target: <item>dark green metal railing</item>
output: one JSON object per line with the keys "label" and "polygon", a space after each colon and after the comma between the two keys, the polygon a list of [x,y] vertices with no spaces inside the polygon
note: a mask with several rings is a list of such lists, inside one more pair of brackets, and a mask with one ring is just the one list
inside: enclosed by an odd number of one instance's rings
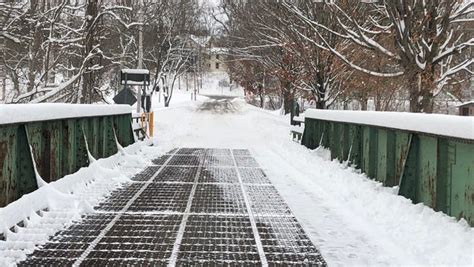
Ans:
{"label": "dark green metal railing", "polygon": [[28,193],[38,189],[34,170],[33,157],[40,175],[46,182],[55,181],[66,175],[76,172],[82,167],[88,166],[89,162],[87,147],[93,157],[97,159],[111,156],[119,151],[115,140],[123,147],[133,144],[134,140],[131,125],[131,111],[130,113],[101,116],[71,118],[42,121],[16,123],[0,125],[0,208]]}
{"label": "dark green metal railing", "polygon": [[451,216],[465,219],[474,226],[474,140],[442,136],[426,133],[346,122],[340,122],[321,119],[306,118],[302,144],[309,148],[314,149],[320,146],[330,149],[332,159],[337,159],[342,162],[347,160],[356,167],[360,169],[370,177],[381,182],[386,186],[399,186],[399,194],[410,199],[415,203],[424,203],[437,211],[441,211]]}

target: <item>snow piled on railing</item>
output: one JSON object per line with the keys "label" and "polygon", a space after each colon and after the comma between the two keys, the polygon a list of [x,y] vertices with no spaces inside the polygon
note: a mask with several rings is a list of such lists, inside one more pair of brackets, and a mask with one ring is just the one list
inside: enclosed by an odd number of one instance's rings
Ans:
{"label": "snow piled on railing", "polygon": [[[0,209],[0,266],[10,266],[26,258],[26,255],[32,252],[36,246],[43,244],[53,235],[73,222],[79,220],[83,214],[93,212],[93,208],[114,190],[123,184],[130,181],[130,177],[150,164],[152,160],[165,150],[155,148],[151,149],[142,143],[138,143],[125,148],[122,152],[105,159],[101,159],[93,162],[88,167],[82,168],[77,172],[50,183],[28,194]],[[2,240],[2,236],[7,240]]]}
{"label": "snow piled on railing", "polygon": [[451,115],[415,113],[397,112],[356,111],[325,110],[315,109],[310,109],[305,112],[305,118],[319,119],[323,120],[376,126],[380,127],[405,130],[409,131],[466,139],[474,139],[474,117],[455,116]]}
{"label": "snow piled on railing", "polygon": [[40,121],[64,119],[85,117],[106,116],[112,115],[131,114],[132,108],[128,105],[109,105],[95,104],[91,105],[81,104],[66,104],[47,103],[43,104],[0,104],[0,124],[9,124],[29,122]]}

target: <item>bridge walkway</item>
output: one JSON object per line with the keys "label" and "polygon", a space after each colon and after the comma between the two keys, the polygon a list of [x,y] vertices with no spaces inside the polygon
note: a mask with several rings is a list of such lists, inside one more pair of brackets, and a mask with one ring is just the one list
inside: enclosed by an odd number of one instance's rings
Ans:
{"label": "bridge walkway", "polygon": [[116,190],[95,208],[96,212],[84,215],[82,219],[54,236],[44,245],[28,256],[19,266],[41,265],[68,266],[113,265],[169,265],[212,265],[254,266],[259,265],[297,265],[326,266],[325,262],[320,253],[308,237],[283,199],[249,151],[243,149],[177,148],[154,160],[153,164],[134,177],[131,182]]}

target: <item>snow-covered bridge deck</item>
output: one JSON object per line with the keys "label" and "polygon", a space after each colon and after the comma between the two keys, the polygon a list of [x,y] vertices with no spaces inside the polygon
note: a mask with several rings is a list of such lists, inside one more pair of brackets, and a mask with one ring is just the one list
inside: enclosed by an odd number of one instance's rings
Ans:
{"label": "snow-covered bridge deck", "polygon": [[147,168],[133,178],[131,182],[113,192],[110,197],[95,207],[97,212],[85,215],[82,220],[55,235],[43,246],[27,257],[19,266],[34,265],[184,265],[272,265],[281,264],[326,265],[319,252],[307,236],[283,199],[248,150],[238,149],[213,149],[181,148],[172,150],[167,154],[153,161],[154,165]]}

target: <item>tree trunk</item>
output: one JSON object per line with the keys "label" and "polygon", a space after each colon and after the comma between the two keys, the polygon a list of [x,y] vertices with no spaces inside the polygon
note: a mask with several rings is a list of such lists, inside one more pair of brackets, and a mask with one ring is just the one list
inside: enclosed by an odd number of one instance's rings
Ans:
{"label": "tree trunk", "polygon": [[420,105],[422,112],[427,113],[431,113],[433,112],[434,104],[434,99],[433,92],[436,87],[435,77],[434,73],[430,70],[433,68],[428,68],[424,71],[426,72],[421,73],[421,95],[422,97]]}
{"label": "tree trunk", "polygon": [[275,106],[273,98],[270,96],[269,98],[269,102],[271,110],[275,110],[276,109]]}
{"label": "tree trunk", "polygon": [[171,88],[168,88],[166,100],[165,98],[165,107],[169,107],[170,102],[173,95],[174,89],[175,84],[177,79],[177,73],[175,73],[173,77],[173,80],[171,84]]}
{"label": "tree trunk", "polygon": [[348,103],[349,105],[349,101],[345,100],[343,103],[343,110],[349,110]]}
{"label": "tree trunk", "polygon": [[318,100],[316,102],[316,109],[326,109],[326,101],[323,100],[322,102],[319,97]]}
{"label": "tree trunk", "polygon": [[10,69],[8,70],[10,78],[10,79],[13,85],[13,93],[11,92],[7,92],[6,88],[6,73],[4,73],[3,80],[3,100],[7,100],[6,99],[7,94],[10,94],[10,99],[12,99],[16,97],[21,94],[20,90],[20,86],[19,79],[18,75],[14,69]]}
{"label": "tree trunk", "polygon": [[144,19],[143,14],[143,0],[140,0],[139,2],[138,19],[140,24],[139,27],[138,55],[138,69],[144,68],[143,67],[143,23]]}
{"label": "tree trunk", "polygon": [[412,112],[420,112],[419,99],[420,94],[419,93],[420,83],[419,74],[414,71],[409,71],[410,75],[409,74],[407,81],[408,79],[409,101],[409,111]]}
{"label": "tree trunk", "polygon": [[433,91],[436,86],[434,74],[428,67],[425,71],[421,72],[415,73],[409,76],[408,80],[409,84],[409,92],[410,112],[420,112],[431,113],[433,112],[434,100]]}
{"label": "tree trunk", "polygon": [[36,76],[36,71],[38,67],[39,62],[38,61],[38,54],[37,54],[40,49],[41,45],[41,32],[39,28],[38,27],[40,26],[35,26],[32,43],[29,47],[29,60],[28,73],[27,92],[31,92],[34,89]]}
{"label": "tree trunk", "polygon": [[[95,39],[95,29],[94,21],[98,14],[98,10],[97,1],[93,0],[87,0],[87,6],[85,15],[86,23],[86,35],[84,47],[85,47],[84,53],[84,57],[87,57],[92,51],[96,42]],[[92,98],[94,82],[93,71],[88,68],[94,65],[91,59],[85,65],[85,69],[83,74],[82,95],[80,102],[83,103],[92,103]]]}
{"label": "tree trunk", "polygon": [[[374,101],[375,111],[382,111],[382,102],[380,94],[377,90],[374,98]],[[376,90],[372,90],[370,91],[374,91]]]}
{"label": "tree trunk", "polygon": [[429,91],[425,90],[427,91],[423,92],[421,104],[422,110],[422,112],[427,113],[433,113],[434,107],[434,97],[430,89]]}
{"label": "tree trunk", "polygon": [[284,101],[283,100],[284,106],[284,113],[285,115],[290,113],[291,112],[293,99],[291,98],[291,94],[288,92],[284,91],[283,93],[283,97]]}
{"label": "tree trunk", "polygon": [[50,69],[51,57],[52,44],[51,40],[53,39],[53,35],[55,23],[59,13],[61,12],[59,8],[55,13],[53,18],[51,22],[50,21],[49,36],[49,41],[47,46],[46,51],[45,59],[43,63],[44,81],[45,85],[48,85],[50,77],[49,75]]}
{"label": "tree trunk", "polygon": [[6,99],[6,79],[5,76],[2,80],[2,97],[1,95],[0,100],[2,100],[2,101]]}
{"label": "tree trunk", "polygon": [[414,89],[410,88],[409,97],[409,106],[410,112],[420,112],[420,109],[418,100],[419,94],[417,90],[412,90]]}
{"label": "tree trunk", "polygon": [[320,69],[315,78],[316,80],[316,85],[317,87],[315,88],[316,92],[316,108],[319,109],[327,109],[326,102],[326,89],[324,80],[324,72],[322,67],[321,66],[317,69]]}
{"label": "tree trunk", "polygon": [[361,98],[360,100],[361,110],[366,111],[368,108],[368,104],[367,106],[368,99],[366,98]]}
{"label": "tree trunk", "polygon": [[285,87],[281,88],[283,89],[282,94],[283,98],[284,112],[285,115],[290,113],[293,107],[293,94],[291,88],[291,84],[288,82],[284,82],[283,85]]}
{"label": "tree trunk", "polygon": [[[39,29],[40,25],[38,22],[36,25],[32,26],[33,35],[33,39],[29,45],[28,48],[29,59],[28,63],[27,86],[27,92],[32,91],[34,87],[36,75],[36,70],[38,62],[38,58],[37,54],[41,45],[41,33]],[[31,17],[34,18],[35,14],[36,14],[38,9],[41,10],[43,9],[42,5],[43,3],[36,1],[30,1],[30,7],[29,12]],[[18,94],[22,94],[19,91]]]}
{"label": "tree trunk", "polygon": [[167,89],[164,92],[164,105],[165,107],[169,107],[170,102],[171,98],[169,94],[169,89],[168,87],[164,87]]}

